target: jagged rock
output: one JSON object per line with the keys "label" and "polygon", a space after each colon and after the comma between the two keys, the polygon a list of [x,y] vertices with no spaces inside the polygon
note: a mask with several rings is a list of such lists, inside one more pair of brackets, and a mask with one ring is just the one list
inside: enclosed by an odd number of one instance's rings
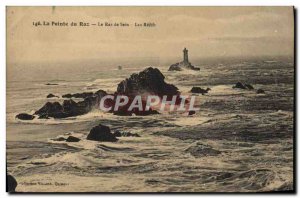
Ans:
{"label": "jagged rock", "polygon": [[56,97],[58,98],[58,96],[55,96],[55,95],[51,93],[47,95],[47,98],[51,98]]}
{"label": "jagged rock", "polygon": [[188,113],[189,117],[191,115],[193,115],[197,112],[193,111],[189,111]]}
{"label": "jagged rock", "polygon": [[[35,112],[36,115],[39,115],[39,119],[48,119],[49,117],[58,118],[63,118],[75,116],[82,115],[89,112],[90,111],[100,103],[101,98],[107,94],[106,92],[102,90],[98,90],[95,94],[92,94],[92,95],[88,92],[84,94],[78,94],[80,95],[75,94],[74,93],[75,97],[85,97],[83,101],[80,101],[77,103],[71,99],[67,100],[64,100],[62,106],[61,104],[57,102],[51,103],[52,102],[47,102],[42,108]],[[92,96],[87,96],[90,95]]]}
{"label": "jagged rock", "polygon": [[6,191],[9,192],[15,192],[15,190],[18,184],[15,178],[12,176],[8,174],[7,173],[6,182]]}
{"label": "jagged rock", "polygon": [[156,68],[155,68],[150,67],[137,74],[135,73],[130,76],[130,78],[124,80],[118,84],[117,90],[117,94],[121,95],[134,96],[138,94],[144,93],[148,93],[155,94],[159,96],[166,95],[178,95],[179,93],[178,88],[175,86],[171,84],[166,83],[164,80],[165,78],[163,74]]}
{"label": "jagged rock", "polygon": [[66,140],[66,142],[78,142],[81,140],[78,138],[73,136],[69,136]]}
{"label": "jagged rock", "polygon": [[114,134],[115,137],[140,137],[140,135],[136,133],[126,132],[115,131]]}
{"label": "jagged rock", "polygon": [[212,90],[209,88],[203,89],[200,87],[193,87],[191,90],[192,93],[199,93],[203,95],[207,93],[208,93],[208,91]]}
{"label": "jagged rock", "polygon": [[111,132],[109,127],[104,125],[99,124],[98,126],[93,127],[87,137],[87,140],[99,141],[110,142],[116,142],[118,140]]}
{"label": "jagged rock", "polygon": [[245,89],[252,90],[255,88],[250,84],[244,84],[240,82],[237,82],[232,88],[236,89],[234,88]]}
{"label": "jagged rock", "polygon": [[174,63],[176,64],[173,64],[170,66],[168,71],[182,71],[182,69],[179,65],[179,63]]}
{"label": "jagged rock", "polygon": [[50,117],[58,118],[62,118],[66,117],[63,112],[63,107],[59,104],[61,103],[56,102],[50,103],[52,102],[47,102],[42,108],[35,112],[36,115]]}
{"label": "jagged rock", "polygon": [[16,118],[22,120],[32,120],[36,117],[35,116],[25,113],[21,113],[17,115],[16,114]]}
{"label": "jagged rock", "polygon": [[221,152],[212,148],[211,146],[202,144],[198,142],[197,143],[191,146],[184,151],[191,153],[190,154],[196,157],[215,156],[216,156],[220,154],[221,154]]}
{"label": "jagged rock", "polygon": [[256,93],[259,94],[264,94],[266,92],[262,89],[258,89]]}
{"label": "jagged rock", "polygon": [[84,92],[82,93],[68,94],[62,95],[63,98],[73,98],[71,97],[78,98],[85,98],[93,96],[95,94],[92,92]]}
{"label": "jagged rock", "polygon": [[[136,95],[156,95],[160,97],[165,95],[170,98],[175,95],[180,95],[177,87],[171,84],[169,84],[164,81],[165,77],[159,70],[155,68],[150,67],[137,74],[135,73],[131,75],[128,79],[126,79],[119,83],[115,95],[125,95],[129,97],[129,101],[127,106],[123,106],[117,111],[112,111],[115,115],[126,116],[130,116],[134,114],[137,115],[146,116],[144,115],[158,114],[158,112],[154,110],[146,111],[139,111],[136,107],[132,111],[128,111],[129,106]],[[143,110],[145,109],[146,101],[142,101]]]}

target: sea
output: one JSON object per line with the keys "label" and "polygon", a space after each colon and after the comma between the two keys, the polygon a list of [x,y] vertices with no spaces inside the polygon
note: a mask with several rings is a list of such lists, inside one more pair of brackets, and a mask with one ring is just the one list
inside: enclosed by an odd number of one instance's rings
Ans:
{"label": "sea", "polygon": [[[6,138],[7,172],[15,177],[18,183],[16,192],[263,192],[293,190],[294,186],[294,71],[293,59],[253,59],[247,60],[223,61],[202,64],[200,60],[196,65],[200,67],[201,71],[168,71],[169,65],[134,64],[125,63],[120,71],[117,65],[106,65],[102,62],[90,64],[84,61],[79,64],[64,62],[53,66],[39,63],[7,64],[6,106]],[[85,115],[60,119],[37,119],[25,121],[16,119],[15,116],[20,113],[32,114],[47,102],[63,102],[62,94],[102,90],[112,93],[116,91],[118,83],[135,73],[142,71],[149,66],[157,68],[163,73],[166,82],[177,86],[183,95],[192,94],[188,91],[195,86],[212,89],[206,95],[195,94],[200,102],[200,110],[191,116],[184,112],[162,112],[156,115],[146,116],[118,116],[95,109]],[[125,131],[139,134],[141,137],[120,137],[117,142],[100,142],[87,140],[86,136],[92,128],[99,124],[108,125],[112,131]],[[67,137],[71,135],[80,138],[79,142],[60,142],[52,140],[58,137]],[[237,82],[250,83],[255,90],[232,89]],[[61,97],[58,98],[45,98],[50,93]],[[266,92],[262,94],[255,93],[260,88]]]}

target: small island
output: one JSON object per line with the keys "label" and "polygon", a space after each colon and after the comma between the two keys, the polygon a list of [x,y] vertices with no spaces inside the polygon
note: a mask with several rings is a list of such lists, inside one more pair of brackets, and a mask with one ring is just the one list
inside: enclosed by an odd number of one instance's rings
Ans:
{"label": "small island", "polygon": [[176,63],[171,65],[169,69],[169,71],[182,71],[184,69],[195,70],[199,71],[201,69],[194,66],[189,62],[188,57],[188,50],[185,48],[184,47],[183,54],[183,61],[181,62]]}

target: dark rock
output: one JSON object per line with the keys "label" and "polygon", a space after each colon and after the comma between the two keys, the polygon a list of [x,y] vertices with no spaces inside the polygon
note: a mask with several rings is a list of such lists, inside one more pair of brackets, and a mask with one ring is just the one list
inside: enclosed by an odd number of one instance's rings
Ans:
{"label": "dark rock", "polygon": [[182,71],[183,70],[179,65],[179,63],[174,63],[176,64],[173,64],[170,66],[168,71]]}
{"label": "dark rock", "polygon": [[63,141],[67,140],[63,137],[57,137],[59,138],[54,138],[50,140],[57,141]]}
{"label": "dark rock", "polygon": [[258,89],[256,93],[259,94],[264,94],[266,92],[262,89]]}
{"label": "dark rock", "polygon": [[63,107],[57,102],[52,102],[54,103],[48,102],[42,107],[42,108],[35,112],[36,115],[43,116],[58,118],[62,118],[66,117],[66,116],[63,111]]}
{"label": "dark rock", "polygon": [[240,82],[238,82],[238,84],[237,82],[235,86],[233,86],[233,88],[246,89],[246,87],[244,86],[245,85]]}
{"label": "dark rock", "polygon": [[44,84],[47,85],[59,85],[55,83],[46,83],[48,84]]}
{"label": "dark rock", "polygon": [[36,117],[35,116],[25,113],[21,113],[17,115],[16,114],[16,118],[22,120],[32,120]]}
{"label": "dark rock", "polygon": [[50,93],[50,94],[47,95],[47,98],[51,98],[56,97],[58,98],[58,96],[54,96],[56,95]]}
{"label": "dark rock", "polygon": [[200,87],[193,87],[191,90],[192,93],[199,93],[203,95],[207,93],[208,93],[208,91],[212,90],[209,88],[203,89]]}
{"label": "dark rock", "polygon": [[12,176],[8,174],[7,173],[6,180],[6,191],[9,192],[15,192],[15,190],[18,184],[15,178]]}
{"label": "dark rock", "polygon": [[67,118],[68,117],[82,115],[89,112],[92,109],[87,108],[86,104],[85,104],[82,106],[79,105],[80,102],[77,103],[71,99],[69,100],[64,100],[63,103],[63,111]]}
{"label": "dark rock", "polygon": [[202,144],[198,142],[197,141],[196,145],[193,145],[191,146],[187,149],[185,151],[190,153],[192,155],[196,157],[215,156],[216,156],[220,154],[221,154],[221,152],[212,148],[211,146]]}
{"label": "dark rock", "polygon": [[171,84],[166,83],[164,80],[165,78],[163,74],[156,68],[154,68],[150,67],[137,74],[135,73],[130,76],[130,78],[124,80],[118,84],[117,90],[117,94],[121,95],[134,96],[140,93],[144,93],[146,92],[160,96],[165,95],[175,95],[179,94],[178,88],[175,86]]}
{"label": "dark rock", "polygon": [[238,84],[237,82],[235,86],[232,87],[234,88],[245,89],[252,90],[255,88],[250,84],[244,84],[240,82],[238,82]]}
{"label": "dark rock", "polygon": [[[143,116],[147,115],[158,114],[158,112],[154,110],[146,111],[139,111],[137,107],[130,111],[128,109],[131,103],[136,95],[142,95],[147,96],[147,94],[152,95],[156,95],[160,97],[166,95],[170,99],[175,95],[180,95],[177,87],[171,84],[169,84],[164,81],[165,77],[159,70],[155,68],[150,67],[137,74],[135,73],[131,75],[128,79],[126,79],[119,83],[115,95],[124,95],[129,97],[129,101],[127,106],[123,106],[116,111],[112,111],[115,115],[126,116],[130,116],[134,114]],[[146,101],[143,100],[142,103],[143,109],[145,109]]]}
{"label": "dark rock", "polygon": [[189,117],[191,115],[193,115],[197,112],[193,111],[189,111],[188,113]]}
{"label": "dark rock", "polygon": [[77,103],[71,99],[69,100],[64,100],[63,104],[61,106],[61,104],[57,102],[51,103],[52,102],[47,102],[42,108],[35,112],[36,115],[39,115],[39,119],[48,119],[49,117],[58,118],[63,118],[75,116],[82,115],[89,112],[90,111],[95,107],[99,105],[101,98],[107,94],[104,90],[99,90],[94,94],[91,92],[80,93],[76,94],[67,94],[62,97],[69,97],[69,98],[73,97],[78,98],[84,98],[84,100]]}
{"label": "dark rock", "polygon": [[66,140],[66,142],[78,142],[81,140],[78,138],[73,136],[69,136]]}
{"label": "dark rock", "polygon": [[118,140],[111,132],[109,127],[104,125],[99,124],[98,126],[93,127],[87,137],[87,140],[99,141],[110,142],[116,142]]}

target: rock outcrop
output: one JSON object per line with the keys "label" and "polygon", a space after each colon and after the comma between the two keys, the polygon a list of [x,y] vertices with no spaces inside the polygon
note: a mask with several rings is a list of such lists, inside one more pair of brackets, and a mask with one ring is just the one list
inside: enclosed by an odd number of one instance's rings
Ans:
{"label": "rock outcrop", "polygon": [[208,93],[208,91],[212,90],[209,88],[203,89],[200,87],[193,87],[190,92],[195,93],[199,93],[203,95],[207,93]]}
{"label": "rock outcrop", "polygon": [[237,89],[235,88],[242,89],[252,90],[255,88],[250,84],[244,84],[240,82],[238,82],[231,88]]}
{"label": "rock outcrop", "polygon": [[57,98],[59,97],[55,95],[51,93],[46,96],[48,98],[52,98],[57,97]]}
{"label": "rock outcrop", "polygon": [[66,142],[78,142],[81,140],[78,138],[73,136],[69,136],[66,140]]}
{"label": "rock outcrop", "polygon": [[193,111],[189,111],[188,114],[190,116],[194,115],[196,112],[192,110]]}
{"label": "rock outcrop", "polygon": [[63,118],[81,115],[85,114],[92,110],[97,105],[99,105],[101,98],[107,94],[105,91],[101,90],[98,91],[92,94],[94,95],[88,96],[91,94],[81,94],[75,96],[78,97],[80,96],[85,97],[83,101],[76,102],[71,99],[67,100],[64,100],[62,104],[58,102],[47,102],[42,108],[35,112],[36,115],[39,115],[39,119],[46,119],[50,117],[57,118]]}
{"label": "rock outcrop", "polygon": [[154,95],[161,97],[166,96],[170,99],[175,95],[179,95],[180,93],[177,87],[171,84],[165,83],[165,76],[156,68],[150,67],[137,74],[135,73],[128,78],[119,83],[115,95],[124,95],[129,97],[129,101],[127,107],[126,105],[121,108],[117,111],[111,111],[116,115],[125,116],[129,116],[133,114],[138,115],[147,116],[145,115],[159,114],[156,110],[151,109],[148,111],[140,111],[136,108],[134,108],[130,111],[128,111],[129,106],[133,100],[136,95],[142,95],[142,105],[145,110],[146,102],[143,96]]}
{"label": "rock outcrop", "polygon": [[21,113],[17,115],[16,114],[16,118],[22,120],[32,120],[36,117],[35,116],[25,113]]}
{"label": "rock outcrop", "polygon": [[166,83],[164,80],[165,80],[165,76],[156,68],[155,68],[150,67],[137,74],[136,73],[132,74],[129,78],[124,80],[118,84],[116,93],[120,95],[134,96],[138,94],[148,93],[151,94],[161,96],[166,95],[171,96],[179,94],[178,88],[175,86],[171,84]]}
{"label": "rock outcrop", "polygon": [[114,136],[116,135],[112,134],[110,128],[107,126],[99,124],[98,126],[93,127],[87,137],[87,140],[99,141],[108,142],[116,142],[118,139]]}
{"label": "rock outcrop", "polygon": [[15,190],[18,184],[15,178],[12,176],[8,174],[7,173],[6,182],[6,191],[9,192],[15,192]]}

